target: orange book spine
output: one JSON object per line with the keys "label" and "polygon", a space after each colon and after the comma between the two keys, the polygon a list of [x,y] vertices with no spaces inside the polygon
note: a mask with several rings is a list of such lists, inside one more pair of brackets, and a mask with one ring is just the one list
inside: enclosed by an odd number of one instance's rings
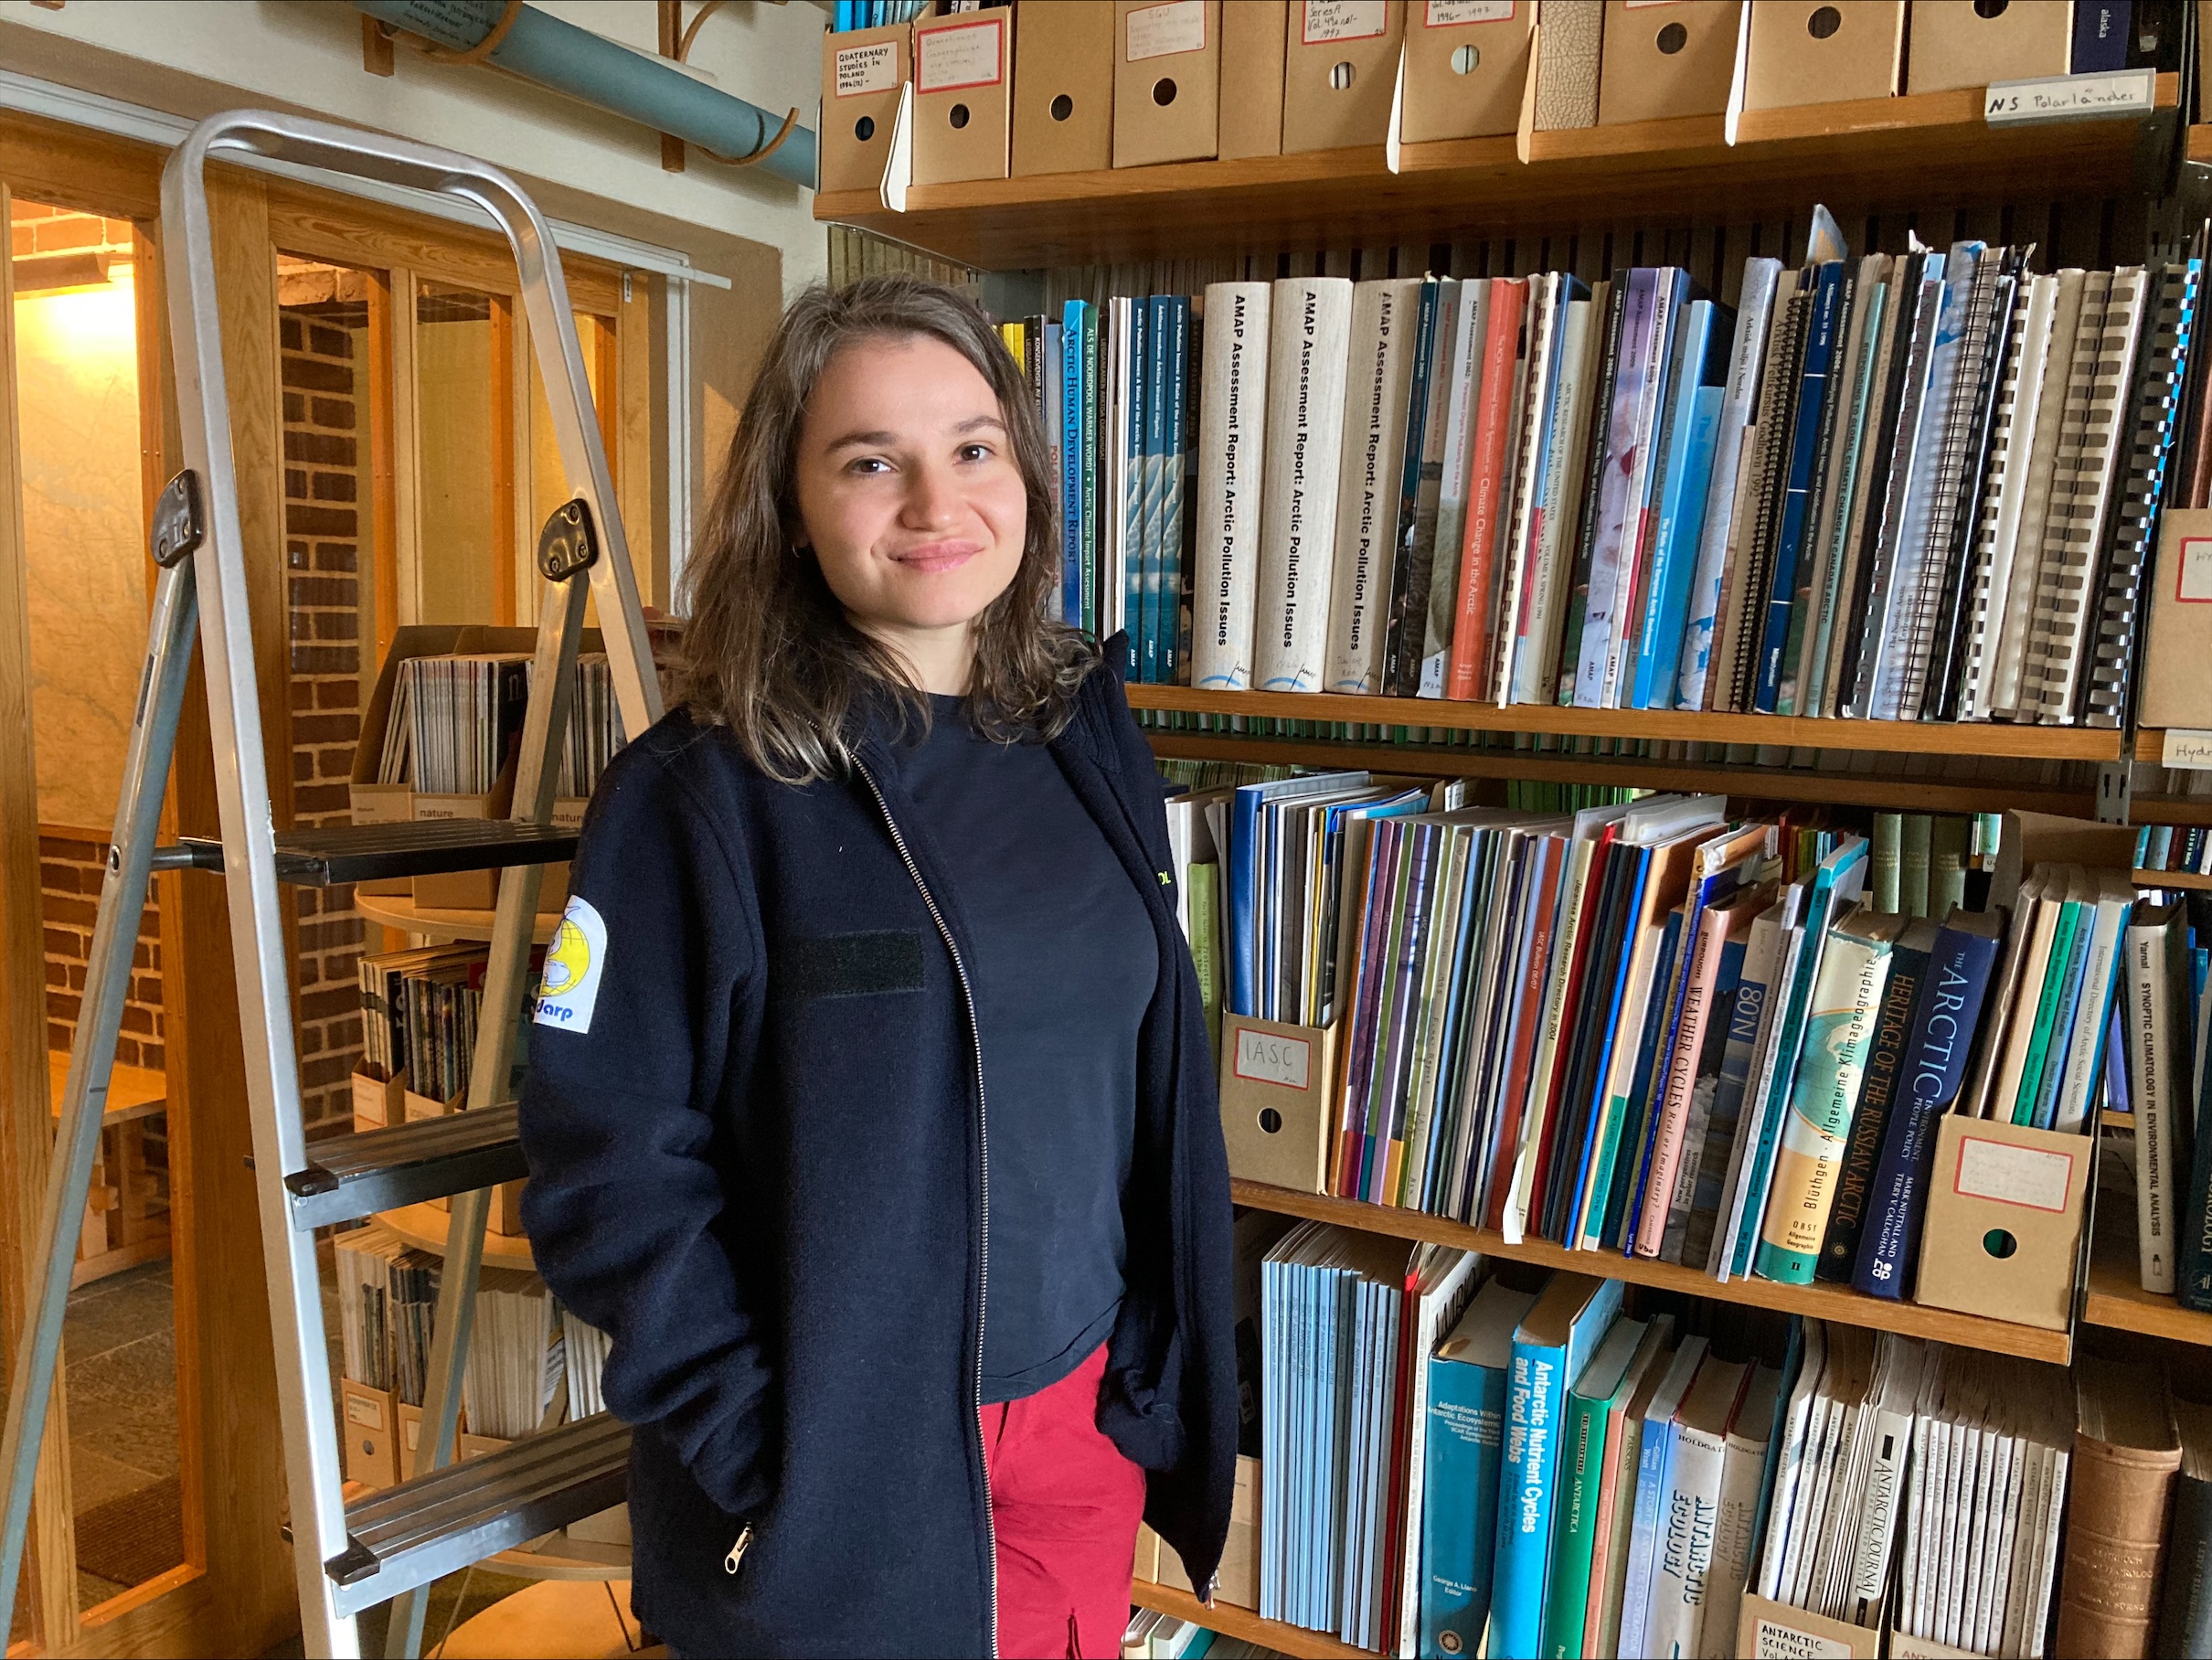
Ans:
{"label": "orange book spine", "polygon": [[1526,280],[1497,281],[1493,285],[1492,309],[1485,343],[1482,400],[1475,434],[1467,518],[1461,563],[1461,586],[1446,686],[1446,697],[1458,700],[1476,699],[1488,663],[1494,561],[1503,500],[1514,378],[1526,298]]}

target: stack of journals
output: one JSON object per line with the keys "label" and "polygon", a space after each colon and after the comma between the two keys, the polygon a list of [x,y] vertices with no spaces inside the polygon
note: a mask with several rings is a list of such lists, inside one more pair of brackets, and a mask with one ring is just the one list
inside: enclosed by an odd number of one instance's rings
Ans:
{"label": "stack of journals", "polygon": [[1240,787],[1207,806],[1214,835],[1227,845],[1228,1013],[1339,1029],[1328,1191],[1562,1243],[1799,1283],[1819,1278],[1898,1298],[1911,1282],[1939,1122],[1947,1111],[2043,1130],[2079,1131],[2092,1123],[2134,894],[2123,872],[2051,865],[2030,869],[2010,910],[1989,905],[1990,870],[1954,869],[1944,885],[1974,904],[1920,917],[1862,904],[1869,861],[1866,836],[1792,817],[1728,823],[1720,797],[1655,796],[1564,815],[1430,805],[1448,795],[1342,772]]}
{"label": "stack of journals", "polygon": [[[522,730],[532,678],[532,661],[526,653],[414,656],[399,663],[375,780],[385,784],[410,783],[419,794],[483,796],[493,792]],[[626,741],[608,658],[601,652],[579,656],[569,726],[558,759],[558,797],[588,799],[607,764]]]}
{"label": "stack of journals", "polygon": [[564,1328],[550,1292],[536,1274],[521,1271],[485,1268],[481,1272],[463,1388],[463,1408],[471,1433],[506,1441],[537,1431],[562,1379],[565,1364]]}
{"label": "stack of journals", "polygon": [[[463,1092],[469,1080],[488,958],[482,944],[462,944],[363,955],[358,963],[365,1063],[381,1080],[405,1079],[412,1092],[438,1102],[450,1102]],[[510,1088],[516,1087],[526,1060],[528,1013],[526,1006],[517,1039]],[[533,954],[532,984],[542,950]]]}
{"label": "stack of journals", "polygon": [[435,1254],[409,1247],[389,1227],[373,1220],[366,1226],[333,1236],[335,1277],[339,1293],[343,1376],[371,1389],[392,1391],[400,1403],[419,1407],[423,1400],[441,1261]]}
{"label": "stack of journals", "polygon": [[845,32],[909,22],[933,10],[931,0],[835,0],[831,32]]}
{"label": "stack of journals", "polygon": [[[1171,298],[1069,303],[1062,320],[1037,319],[1046,372],[1038,395],[1060,459],[1069,579],[1062,614],[1103,634],[1126,621],[1137,644],[1133,679],[1184,678],[1178,596],[1190,571],[1189,682],[1200,687],[1396,694],[1582,707],[2120,726],[2129,701],[2141,586],[2178,423],[2200,262],[2035,274],[2032,249],[1971,242],[1854,259],[1822,212],[1805,265],[1749,259],[1735,308],[1707,296],[1681,267],[1623,268],[1593,286],[1565,271],[1488,279],[1301,277],[1209,285],[1199,305]],[[1196,515],[1186,541],[1176,504],[1187,441]]]}

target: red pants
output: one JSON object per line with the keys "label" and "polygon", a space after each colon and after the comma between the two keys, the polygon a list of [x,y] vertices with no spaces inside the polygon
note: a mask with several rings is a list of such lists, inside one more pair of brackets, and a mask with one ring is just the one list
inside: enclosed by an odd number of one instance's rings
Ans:
{"label": "red pants", "polygon": [[1002,1660],[1114,1660],[1128,1622],[1134,1542],[1145,1496],[1145,1474],[1096,1428],[1094,1417],[1107,1356],[1103,1344],[1069,1377],[1031,1397],[983,1409],[984,1442],[992,1494],[997,1572],[997,1640]]}

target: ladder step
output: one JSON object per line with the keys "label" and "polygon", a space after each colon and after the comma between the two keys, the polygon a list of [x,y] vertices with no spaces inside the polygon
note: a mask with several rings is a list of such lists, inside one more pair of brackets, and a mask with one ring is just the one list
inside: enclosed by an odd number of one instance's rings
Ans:
{"label": "ladder step", "polygon": [[325,1563],[339,1615],[347,1616],[625,1500],[630,1427],[604,1412],[516,1441],[504,1449],[427,1474],[357,1501],[346,1506],[347,1549]]}
{"label": "ladder step", "polygon": [[[510,820],[432,820],[280,832],[274,838],[276,878],[281,882],[299,886],[324,887],[396,878],[558,862],[572,856],[579,837],[576,830],[519,824]],[[206,838],[185,838],[178,846],[155,849],[154,868],[195,868],[219,871],[225,868],[220,843]]]}
{"label": "ladder step", "polygon": [[519,1179],[528,1173],[517,1133],[517,1105],[511,1103],[460,1112],[309,1144],[313,1160],[304,1169],[286,1176],[294,1229],[305,1230],[365,1218],[383,1210]]}

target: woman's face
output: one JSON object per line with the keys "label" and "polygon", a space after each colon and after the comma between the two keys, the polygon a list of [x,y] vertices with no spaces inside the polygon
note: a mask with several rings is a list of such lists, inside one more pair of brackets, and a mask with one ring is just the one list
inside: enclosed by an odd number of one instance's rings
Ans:
{"label": "woman's face", "polygon": [[810,399],[800,435],[797,495],[803,537],[854,625],[899,647],[926,673],[945,665],[946,652],[957,652],[963,681],[971,622],[1013,582],[1025,542],[1026,495],[997,399],[984,377],[957,350],[930,335],[861,340],[840,350],[828,363]]}

